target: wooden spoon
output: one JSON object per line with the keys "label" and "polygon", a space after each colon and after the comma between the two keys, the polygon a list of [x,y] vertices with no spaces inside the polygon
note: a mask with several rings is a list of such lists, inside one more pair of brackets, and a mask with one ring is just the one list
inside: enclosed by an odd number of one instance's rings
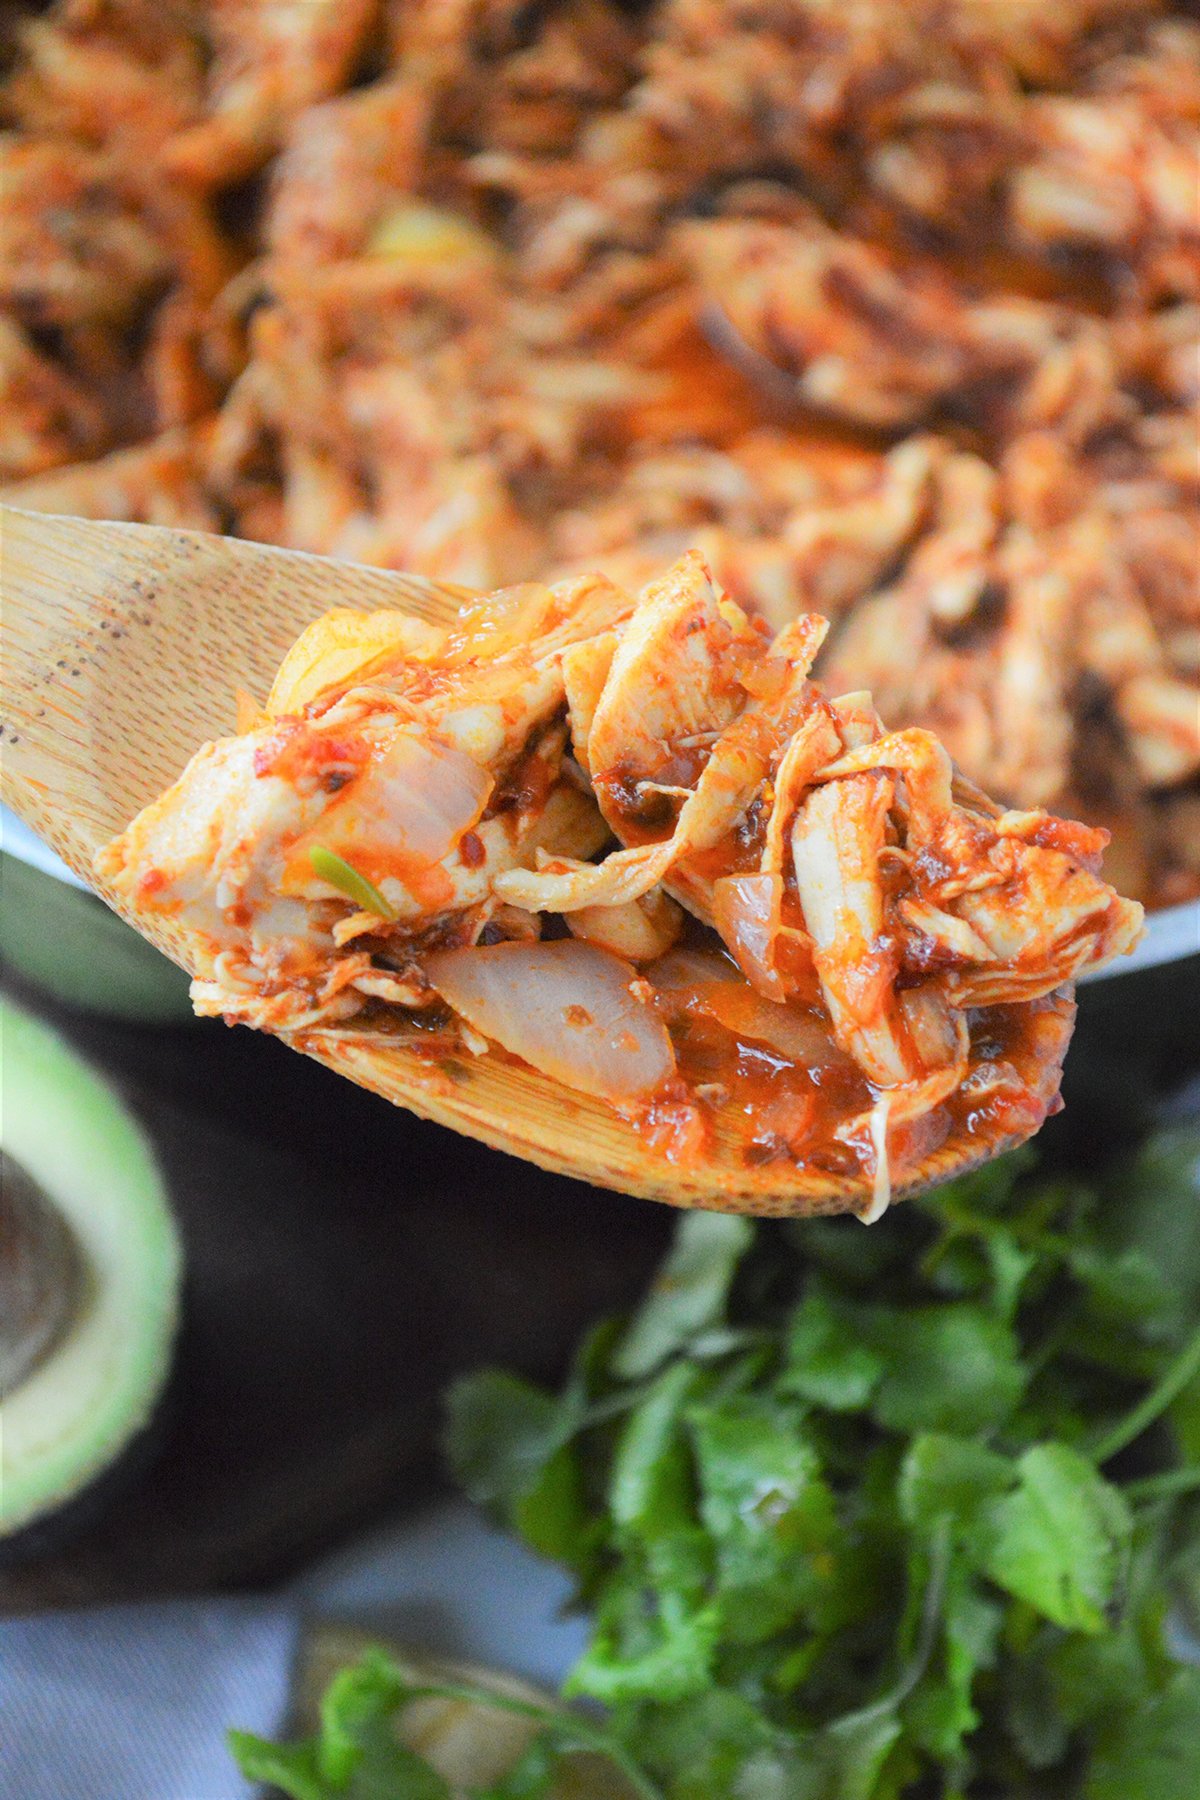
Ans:
{"label": "wooden spoon", "polygon": [[[186,928],[160,917],[144,918],[114,897],[92,874],[93,854],[172,781],[202,742],[233,732],[236,689],[264,695],[286,650],[312,618],[332,606],[403,608],[430,622],[446,623],[468,594],[424,579],[211,535],[141,525],[104,523],[0,509],[0,582],[4,659],[1,787],[7,804],[119,913],[177,963],[190,969],[192,948]],[[869,1199],[867,1178],[778,1163],[747,1166],[735,1130],[717,1130],[709,1159],[678,1168],[647,1148],[638,1130],[595,1101],[501,1056],[448,1056],[436,1064],[412,1051],[406,1026],[365,1028],[352,1024],[291,1035],[292,1046],[397,1104],[491,1145],[586,1182],[679,1205],[783,1215],[862,1208]],[[938,1147],[905,1176],[896,1193],[917,1191],[987,1159],[1012,1143],[1012,1135],[986,1123]],[[1045,1082],[1052,1093],[1074,1006],[1064,994],[1053,1003],[1063,1027],[1045,1057]]]}

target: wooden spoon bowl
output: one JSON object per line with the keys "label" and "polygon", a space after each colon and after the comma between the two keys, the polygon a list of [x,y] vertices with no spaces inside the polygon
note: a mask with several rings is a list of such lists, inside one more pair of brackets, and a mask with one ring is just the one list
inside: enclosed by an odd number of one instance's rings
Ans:
{"label": "wooden spoon bowl", "polygon": [[[193,949],[187,928],[159,917],[143,917],[116,899],[92,873],[94,853],[173,780],[203,741],[233,732],[237,688],[264,695],[286,650],[309,621],[331,606],[403,608],[433,623],[446,623],[466,598],[466,591],[414,577],[201,533],[78,520],[0,509],[0,589],[4,662],[0,781],[5,802],[121,915],[176,963],[193,970]],[[292,1046],[392,1102],[495,1147],[577,1179],[680,1206],[791,1216],[862,1208],[870,1199],[867,1179],[779,1162],[747,1166],[736,1130],[717,1127],[710,1157],[678,1168],[649,1149],[639,1131],[604,1106],[501,1054],[429,1056],[418,1034],[399,1020],[395,1028],[340,1026],[289,1035]],[[921,1190],[986,1160],[1015,1142],[1014,1135],[984,1121],[935,1149],[897,1185],[896,1196]],[[1065,990],[1048,1007],[1038,1076],[1048,1097],[1053,1094],[1075,1009]]]}

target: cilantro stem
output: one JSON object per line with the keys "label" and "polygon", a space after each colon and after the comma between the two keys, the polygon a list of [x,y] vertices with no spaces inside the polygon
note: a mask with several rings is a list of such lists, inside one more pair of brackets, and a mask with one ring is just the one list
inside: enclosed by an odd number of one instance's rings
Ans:
{"label": "cilantro stem", "polygon": [[329,848],[320,844],[311,846],[308,860],[317,877],[342,892],[362,910],[372,913],[390,922],[397,918],[396,910],[369,879]]}
{"label": "cilantro stem", "polygon": [[900,1672],[892,1687],[875,1701],[832,1722],[828,1729],[834,1732],[846,1733],[895,1711],[923,1678],[934,1650],[944,1607],[951,1552],[951,1527],[948,1519],[941,1519],[937,1525],[929,1547],[929,1570],[922,1605],[916,1644],[906,1666]]}
{"label": "cilantro stem", "polygon": [[1140,1478],[1122,1485],[1122,1492],[1128,1501],[1135,1503],[1182,1496],[1200,1489],[1200,1465],[1193,1465]]}
{"label": "cilantro stem", "polygon": [[916,1644],[907,1669],[903,1671],[891,1693],[876,1703],[881,1710],[898,1707],[923,1677],[933,1652],[944,1607],[951,1552],[951,1527],[948,1519],[942,1518],[937,1524],[929,1548],[929,1569]]}
{"label": "cilantro stem", "polygon": [[1172,1403],[1193,1377],[1200,1373],[1200,1328],[1196,1329],[1156,1384],[1137,1406],[1107,1432],[1092,1449],[1092,1456],[1099,1465],[1105,1463],[1138,1438]]}

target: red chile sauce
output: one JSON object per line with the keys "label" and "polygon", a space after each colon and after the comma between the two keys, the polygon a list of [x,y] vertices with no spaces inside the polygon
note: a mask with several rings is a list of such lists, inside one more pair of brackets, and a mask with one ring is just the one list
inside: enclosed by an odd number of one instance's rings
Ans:
{"label": "red chile sauce", "polygon": [[[873,1148],[864,1129],[847,1138],[846,1122],[870,1111],[880,1093],[833,1041],[827,1014],[818,1003],[794,1003],[787,1008],[812,1046],[800,1058],[743,1030],[732,1029],[745,988],[733,983],[719,992],[701,986],[655,990],[674,1045],[681,1088],[707,1122],[719,1110],[723,1137],[733,1137],[735,1152],[748,1167],[786,1163],[844,1176],[873,1166]],[[898,1179],[951,1138],[978,1137],[982,1147],[1002,1136],[1028,1136],[1058,1105],[1058,1071],[1070,1026],[1061,1006],[1049,1001],[974,1010],[968,1014],[971,1046],[967,1079],[953,1095],[914,1120],[892,1124],[887,1135],[893,1176]],[[681,1092],[676,1089],[648,1108],[644,1121],[660,1151],[676,1163],[705,1146],[707,1133],[679,1132]],[[698,925],[688,928],[687,946],[712,953],[721,949],[717,936]]]}

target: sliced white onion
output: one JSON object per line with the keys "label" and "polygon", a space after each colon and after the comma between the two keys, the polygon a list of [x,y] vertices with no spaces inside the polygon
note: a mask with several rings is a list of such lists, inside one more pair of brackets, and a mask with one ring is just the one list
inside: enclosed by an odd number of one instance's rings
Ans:
{"label": "sliced white onion", "polygon": [[366,774],[355,797],[354,811],[364,831],[381,836],[383,843],[398,841],[405,854],[430,863],[441,861],[465,831],[477,822],[493,788],[492,776],[465,753],[414,732],[401,732]]}
{"label": "sliced white onion", "polygon": [[562,1084],[623,1106],[645,1100],[675,1073],[674,1053],[665,1026],[652,1007],[632,989],[638,975],[630,964],[585,942],[569,939],[551,942],[509,943],[439,952],[425,960],[423,967],[430,982],[452,1009],[480,1033]]}
{"label": "sliced white onion", "polygon": [[744,978],[737,966],[722,950],[713,949],[675,948],[659,960],[648,966],[644,972],[646,977],[657,990],[664,993],[698,992],[717,982],[744,985]]}
{"label": "sliced white onion", "polygon": [[462,608],[441,660],[451,668],[480,659],[490,661],[517,651],[539,658],[607,630],[629,614],[633,602],[603,575],[589,574],[567,579],[550,588],[533,581],[479,597]]}
{"label": "sliced white onion", "polygon": [[551,588],[531,581],[497,591],[463,605],[442,660],[451,667],[483,657],[496,658],[517,649],[523,649],[542,635],[548,622],[557,618],[560,611]]}
{"label": "sliced white onion", "polygon": [[808,1009],[795,1005],[785,1005],[765,999],[746,983],[722,983],[703,992],[704,1004],[723,1026],[738,1038],[762,1043],[790,1062],[806,1069],[819,1071],[849,1065],[849,1060],[834,1042],[829,1022]]}
{"label": "sliced white onion", "polygon": [[344,690],[381,661],[426,660],[437,654],[445,640],[445,632],[412,616],[391,609],[369,613],[337,607],[320,616],[301,635],[289,651],[276,676],[264,710],[273,718],[286,713],[299,713],[320,695]]}
{"label": "sliced white onion", "polygon": [[588,907],[566,916],[572,935],[635,963],[647,962],[665,955],[679,937],[683,926],[683,910],[659,887],[636,900],[623,905]]}
{"label": "sliced white onion", "polygon": [[441,862],[479,818],[493,789],[493,778],[469,756],[418,731],[402,730],[328,806],[312,831],[291,848],[286,891],[303,891],[312,881],[307,852],[312,844],[321,844],[374,882],[418,872]]}
{"label": "sliced white onion", "polygon": [[850,1060],[834,1041],[829,1021],[795,1003],[784,1005],[766,999],[751,987],[739,969],[723,952],[679,947],[645,969],[646,978],[661,992],[677,1002],[681,995],[692,995],[732,1036],[766,1045],[786,1060],[815,1071],[850,1067]]}
{"label": "sliced white onion", "polygon": [[718,933],[731,950],[747,979],[757,991],[771,1001],[780,1002],[787,998],[787,987],[774,965],[774,948],[779,929],[783,885],[782,878],[775,874],[751,873],[720,878],[713,885],[713,922]]}

